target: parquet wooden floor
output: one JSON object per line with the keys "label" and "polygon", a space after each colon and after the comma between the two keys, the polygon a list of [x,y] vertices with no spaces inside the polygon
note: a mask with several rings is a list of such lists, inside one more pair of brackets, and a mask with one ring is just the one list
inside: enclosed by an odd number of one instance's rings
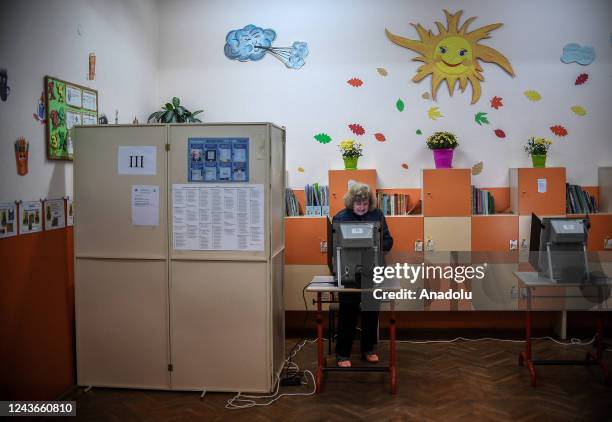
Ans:
{"label": "parquet wooden floor", "polygon": [[[528,369],[518,366],[518,356],[523,344],[490,341],[444,344],[398,344],[399,386],[397,396],[390,396],[386,373],[327,373],[322,394],[308,397],[284,397],[270,406],[238,410],[225,410],[224,405],[234,394],[208,393],[202,401],[197,393],[110,389],[95,388],[86,393],[80,388],[64,398],[77,401],[77,419],[84,421],[266,421],[408,421],[612,421],[612,389],[604,387],[599,367],[538,366],[538,387],[531,388]],[[581,359],[588,347],[563,346],[547,341],[537,341],[534,349],[536,358]],[[308,343],[295,359],[303,369],[315,369],[315,343]],[[310,386],[282,388],[286,392],[308,392]],[[383,360],[387,355],[387,343],[381,343],[378,349]],[[612,353],[606,352],[606,360],[612,364]],[[287,340],[288,349],[295,343]]]}

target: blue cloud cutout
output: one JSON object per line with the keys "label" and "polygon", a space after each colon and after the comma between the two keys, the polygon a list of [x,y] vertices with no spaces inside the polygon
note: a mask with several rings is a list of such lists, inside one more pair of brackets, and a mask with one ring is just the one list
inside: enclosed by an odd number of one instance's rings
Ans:
{"label": "blue cloud cutout", "polygon": [[250,24],[241,29],[230,31],[226,37],[226,43],[224,47],[225,56],[231,59],[236,59],[240,61],[259,60],[263,58],[267,50],[275,39],[276,35],[275,31],[271,29],[264,29]]}
{"label": "blue cloud cutout", "polygon": [[582,47],[578,44],[574,43],[571,43],[564,46],[563,53],[560,60],[564,63],[571,63],[575,61],[579,64],[583,65],[587,65],[591,63],[595,60],[595,51],[593,47],[587,46]]}
{"label": "blue cloud cutout", "polygon": [[297,69],[301,68],[305,63],[304,58],[309,54],[308,45],[306,42],[295,41],[292,46],[290,56],[287,62],[286,61],[286,66],[290,68]]}

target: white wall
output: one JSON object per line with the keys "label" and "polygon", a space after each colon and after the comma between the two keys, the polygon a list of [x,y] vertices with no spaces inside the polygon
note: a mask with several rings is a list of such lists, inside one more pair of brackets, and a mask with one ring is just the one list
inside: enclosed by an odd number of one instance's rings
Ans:
{"label": "white wall", "polygon": [[[287,166],[291,187],[301,188],[307,183],[327,181],[327,169],[343,167],[337,145],[342,138],[355,138],[365,142],[365,156],[360,161],[360,168],[377,168],[381,187],[420,187],[420,168],[433,166],[432,153],[424,147],[425,136],[436,130],[451,130],[459,136],[461,144],[456,153],[455,167],[470,167],[478,161],[484,161],[484,171],[473,179],[477,186],[508,186],[508,167],[532,166],[521,147],[531,135],[550,137],[555,143],[549,157],[549,166],[566,166],[570,182],[596,186],[597,165],[612,165],[612,84],[610,32],[612,4],[609,0],[477,1],[324,0],[302,1],[267,0],[255,2],[245,0],[215,1],[180,0],[160,2],[160,52],[158,104],[178,95],[189,109],[206,108],[205,121],[271,121],[288,127]],[[471,16],[477,16],[470,30],[501,21],[505,25],[491,33],[491,39],[481,42],[500,51],[510,60],[517,77],[512,78],[496,65],[483,63],[482,97],[475,105],[470,105],[471,88],[450,98],[445,84],[439,88],[437,104],[420,98],[431,87],[429,78],[418,84],[410,81],[420,63],[411,61],[416,53],[393,44],[385,37],[384,28],[411,39],[419,38],[410,23],[419,23],[432,30],[436,20],[446,24],[443,9],[464,11],[460,24]],[[260,61],[243,63],[227,59],[222,52],[227,32],[251,23],[277,31],[275,46],[290,46],[294,40],[307,41],[311,52],[301,70],[290,70],[271,56]],[[594,46],[598,57],[590,66],[560,63],[563,45],[572,42]],[[570,135],[557,139],[548,128],[555,124],[565,125]],[[528,89],[536,89],[544,98],[538,103],[529,102],[522,93]],[[362,137],[354,136],[346,125],[360,122],[368,132]],[[491,125],[477,126],[473,117],[479,111],[487,112]],[[327,132],[335,141],[321,146],[312,137],[319,132]],[[427,117],[428,107],[438,106],[444,117],[434,122]],[[488,101],[496,95],[504,98],[504,107],[498,111],[491,108]],[[588,83],[575,87],[574,79],[582,72],[590,74]],[[569,107],[582,104],[589,114],[578,118]],[[352,89],[345,81],[358,76],[366,85]],[[400,96],[407,105],[403,113],[396,112],[395,103]],[[372,135],[379,131],[386,135],[387,143],[376,142]],[[508,135],[503,141],[492,133],[498,127]],[[385,79],[377,74],[376,67],[384,67],[390,73]],[[409,171],[400,167],[403,162],[409,163]],[[414,134],[420,128],[424,136]]]}
{"label": "white wall", "polygon": [[[38,98],[43,90],[43,77],[47,75],[97,89],[99,93],[99,109],[114,122],[114,110],[119,109],[119,123],[131,123],[135,116],[143,123],[157,102],[156,84],[158,21],[157,4],[149,0],[8,0],[0,4],[0,68],[7,68],[11,92],[8,100],[0,103],[0,202],[60,197],[72,194],[72,162],[46,160],[44,126],[33,119]],[[21,135],[30,142],[29,161],[29,173],[25,176],[17,176],[13,143]],[[97,57],[96,80],[87,81],[88,57],[92,51]],[[83,30],[81,36],[76,32],[79,24]]]}

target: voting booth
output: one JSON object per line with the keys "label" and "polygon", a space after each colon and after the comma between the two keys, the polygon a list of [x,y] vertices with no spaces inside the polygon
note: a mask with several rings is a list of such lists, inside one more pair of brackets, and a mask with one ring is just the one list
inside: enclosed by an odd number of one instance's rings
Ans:
{"label": "voting booth", "polygon": [[284,314],[282,293],[284,248],[285,130],[270,123],[239,124],[104,125],[74,127],[75,277],[77,376],[79,385],[205,391],[270,392],[284,363]]}

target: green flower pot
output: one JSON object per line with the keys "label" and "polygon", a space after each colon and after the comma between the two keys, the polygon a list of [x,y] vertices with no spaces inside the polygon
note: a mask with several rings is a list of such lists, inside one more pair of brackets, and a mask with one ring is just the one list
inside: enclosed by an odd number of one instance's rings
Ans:
{"label": "green flower pot", "polygon": [[343,157],[344,162],[345,170],[353,170],[357,169],[358,157]]}
{"label": "green flower pot", "polygon": [[536,168],[545,168],[546,166],[546,154],[539,155],[535,154],[534,154],[532,155],[531,155],[533,167]]}

